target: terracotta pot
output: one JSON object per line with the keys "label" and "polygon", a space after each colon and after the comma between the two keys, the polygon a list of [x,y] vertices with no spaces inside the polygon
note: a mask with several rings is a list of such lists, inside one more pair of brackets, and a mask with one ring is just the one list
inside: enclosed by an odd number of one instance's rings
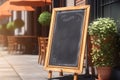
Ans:
{"label": "terracotta pot", "polygon": [[98,80],[109,80],[111,72],[111,67],[99,67],[97,68],[98,74]]}

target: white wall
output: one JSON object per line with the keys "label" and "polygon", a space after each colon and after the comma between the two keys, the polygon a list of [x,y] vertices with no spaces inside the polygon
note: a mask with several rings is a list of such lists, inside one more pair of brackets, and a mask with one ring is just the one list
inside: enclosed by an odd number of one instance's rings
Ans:
{"label": "white wall", "polygon": [[65,6],[74,6],[74,0],[66,0],[67,2],[66,1],[67,5]]}

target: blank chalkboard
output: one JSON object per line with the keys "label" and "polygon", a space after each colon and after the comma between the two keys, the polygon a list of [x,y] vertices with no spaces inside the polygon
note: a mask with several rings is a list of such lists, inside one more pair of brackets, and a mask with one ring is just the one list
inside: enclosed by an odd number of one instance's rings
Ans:
{"label": "blank chalkboard", "polygon": [[57,15],[55,21],[56,19],[55,23],[56,23],[54,28],[55,28],[54,30],[53,39],[50,57],[49,64],[51,65],[66,66],[74,66],[74,67],[78,66],[78,58],[80,46],[81,33],[81,30],[83,26],[82,27],[83,23],[84,15],[84,10],[75,10],[71,11],[59,11],[55,14]]}
{"label": "blank chalkboard", "polygon": [[48,46],[46,59],[45,66],[47,68],[51,70],[52,68],[56,68],[58,71],[67,69],[68,72],[69,68],[71,72],[73,68],[74,69],[79,68],[83,63],[81,65],[81,61],[83,61],[85,48],[85,47],[87,28],[86,29],[88,22],[87,24],[88,20],[89,6],[85,6],[83,7],[78,7],[60,8],[56,8],[53,10],[51,26],[50,25],[50,29],[51,27],[50,32]]}

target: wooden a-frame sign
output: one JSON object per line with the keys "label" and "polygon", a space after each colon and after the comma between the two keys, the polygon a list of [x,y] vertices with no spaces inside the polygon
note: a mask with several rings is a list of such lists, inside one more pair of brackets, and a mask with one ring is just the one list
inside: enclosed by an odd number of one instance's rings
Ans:
{"label": "wooden a-frame sign", "polygon": [[[58,8],[54,8],[52,14],[51,22],[50,27],[50,31],[49,35],[47,51],[45,63],[45,69],[49,71],[49,78],[51,78],[52,73],[51,73],[52,71],[65,72],[71,72],[77,74],[81,74],[83,69],[84,56],[85,50],[86,41],[87,33],[88,21],[89,17],[90,7],[89,5],[84,5],[82,6],[68,7]],[[76,80],[75,78],[75,74],[74,76],[74,80]]]}

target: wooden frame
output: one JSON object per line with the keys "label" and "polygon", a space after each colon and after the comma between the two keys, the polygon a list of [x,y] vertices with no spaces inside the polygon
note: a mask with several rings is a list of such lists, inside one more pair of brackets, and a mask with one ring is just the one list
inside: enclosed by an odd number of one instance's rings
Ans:
{"label": "wooden frame", "polygon": [[[85,5],[83,6],[68,7],[58,8],[54,8],[52,13],[52,17],[51,21],[50,30],[48,42],[47,54],[46,55],[45,66],[44,66],[46,70],[49,70],[49,78],[51,78],[52,73],[51,71],[66,72],[71,72],[75,73],[74,78],[74,80],[76,80],[76,74],[78,74],[82,73],[83,67],[84,57],[85,49],[86,41],[87,33],[88,21],[89,17],[90,7],[89,5]],[[81,39],[79,43],[80,47],[78,53],[79,54],[78,57],[78,62],[77,64],[79,65],[75,66],[71,66],[73,67],[69,66],[63,66],[51,65],[50,62],[52,45],[54,42],[53,43],[54,34],[56,18],[57,12],[62,11],[73,11],[76,10],[84,10],[84,15],[82,25],[81,35]]]}

